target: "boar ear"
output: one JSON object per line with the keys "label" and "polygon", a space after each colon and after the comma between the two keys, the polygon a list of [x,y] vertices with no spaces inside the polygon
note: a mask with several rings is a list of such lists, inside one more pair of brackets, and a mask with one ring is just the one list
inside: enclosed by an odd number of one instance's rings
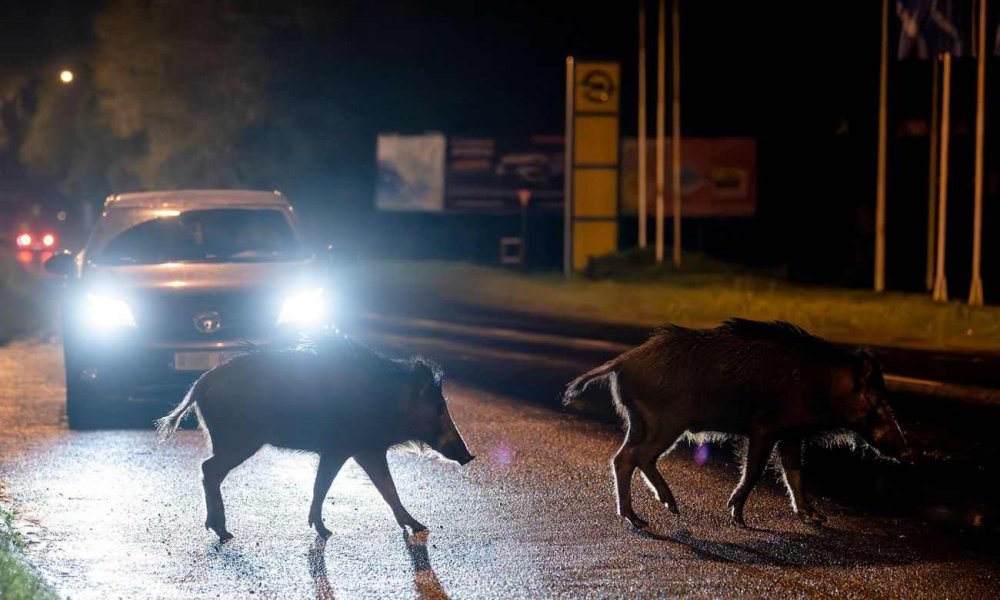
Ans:
{"label": "boar ear", "polygon": [[424,396],[440,383],[440,370],[437,366],[422,358],[416,358],[413,364],[412,380],[418,396]]}
{"label": "boar ear", "polygon": [[855,353],[857,360],[855,367],[856,384],[856,388],[860,388],[862,384],[873,383],[877,385],[881,385],[883,381],[882,372],[880,364],[874,353],[868,347],[863,347],[858,349]]}

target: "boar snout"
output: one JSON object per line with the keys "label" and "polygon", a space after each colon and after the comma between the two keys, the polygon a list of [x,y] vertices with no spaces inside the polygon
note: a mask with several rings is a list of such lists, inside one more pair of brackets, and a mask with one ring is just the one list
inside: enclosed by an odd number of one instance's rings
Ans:
{"label": "boar snout", "polygon": [[904,435],[898,425],[894,422],[883,423],[873,428],[870,434],[870,440],[873,446],[882,454],[891,458],[904,462],[912,462],[914,457],[913,451],[907,442]]}
{"label": "boar snout", "polygon": [[908,465],[913,466],[917,465],[919,460],[917,454],[911,447],[907,446],[903,450],[898,457],[898,460]]}
{"label": "boar snout", "polygon": [[475,459],[475,456],[465,450],[464,456],[454,459],[460,464],[458,465],[463,466]]}
{"label": "boar snout", "polygon": [[451,440],[441,445],[436,448],[441,455],[450,460],[456,461],[459,465],[463,466],[472,461],[476,457],[469,451],[462,438],[455,440]]}
{"label": "boar snout", "polygon": [[461,436],[453,426],[431,446],[446,459],[455,461],[463,466],[472,461],[475,457],[469,450]]}
{"label": "boar snout", "polygon": [[446,408],[438,421],[438,433],[430,444],[432,448],[448,460],[452,460],[464,465],[472,461],[475,457],[469,450],[462,436]]}

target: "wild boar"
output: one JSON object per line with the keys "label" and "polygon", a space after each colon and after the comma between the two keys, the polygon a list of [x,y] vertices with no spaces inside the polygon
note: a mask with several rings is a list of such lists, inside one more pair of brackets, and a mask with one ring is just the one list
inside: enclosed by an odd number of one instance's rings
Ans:
{"label": "wild boar", "polygon": [[213,529],[222,541],[230,540],[220,486],[227,474],[266,444],[320,455],[308,521],[324,537],[331,535],[322,518],[322,504],[339,469],[351,457],[363,468],[391,509],[400,526],[416,532],[426,529],[401,504],[387,464],[386,453],[391,448],[408,444],[431,449],[463,466],[474,459],[451,417],[442,391],[443,377],[439,367],[424,358],[389,359],[345,337],[335,337],[304,348],[250,352],[236,357],[205,373],[196,381],[181,404],[156,423],[162,439],[168,437],[193,407],[203,429],[210,439],[213,455],[201,465],[207,510],[206,528]]}
{"label": "wild boar", "polygon": [[630,481],[637,468],[646,478],[661,503],[673,514],[679,514],[676,500],[656,465],[658,458],[669,451],[685,433],[709,437],[737,435],[749,438],[740,481],[727,502],[734,523],[746,527],[743,513],[746,500],[764,470],[776,445],[793,512],[805,521],[817,524],[825,520],[804,494],[801,481],[803,441],[827,431],[853,430],[881,453],[896,458],[909,458],[912,454],[886,400],[886,388],[880,364],[868,350],[845,351],[789,323],[730,319],[714,329],[693,329],[672,325],[657,329],[645,343],[575,379],[567,387],[563,400],[569,405],[591,382],[609,380],[613,400],[627,427],[625,441],[613,459],[618,514],[636,527],[645,527],[647,523],[633,512]]}

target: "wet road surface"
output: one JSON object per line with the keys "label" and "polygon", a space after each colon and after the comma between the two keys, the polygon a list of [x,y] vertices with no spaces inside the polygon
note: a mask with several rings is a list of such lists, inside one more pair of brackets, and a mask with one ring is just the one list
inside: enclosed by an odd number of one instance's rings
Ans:
{"label": "wet road surface", "polygon": [[634,487],[637,511],[652,523],[650,533],[635,532],[614,516],[609,460],[622,436],[616,427],[548,409],[555,384],[537,373],[583,368],[582,359],[550,353],[549,363],[512,345],[490,347],[390,328],[371,328],[362,336],[379,347],[421,351],[442,361],[452,374],[446,387],[454,416],[477,459],[465,468],[409,454],[392,455],[390,464],[405,506],[431,529],[430,534],[406,539],[372,485],[351,461],[339,475],[324,506],[327,525],[335,532],[324,544],[306,524],[315,460],[302,454],[265,449],[231,474],[222,487],[234,540],[222,546],[205,530],[199,464],[208,454],[198,431],[182,431],[166,445],[157,445],[150,430],[68,432],[64,424],[61,360],[58,344],[24,341],[0,349],[0,477],[3,502],[17,510],[16,526],[27,541],[26,554],[62,596],[75,598],[628,597],[996,597],[1000,591],[1000,570],[995,552],[986,544],[910,519],[866,513],[823,497],[817,501],[831,519],[826,529],[813,529],[794,520],[782,491],[770,476],[749,499],[746,516],[755,531],[731,527],[724,506],[738,475],[733,463],[713,458],[699,466],[686,446],[659,462],[682,507],[681,523],[657,506],[639,480]]}

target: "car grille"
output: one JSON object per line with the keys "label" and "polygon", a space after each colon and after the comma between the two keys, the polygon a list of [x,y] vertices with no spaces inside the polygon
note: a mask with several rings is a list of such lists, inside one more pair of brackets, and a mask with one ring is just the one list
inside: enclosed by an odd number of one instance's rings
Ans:
{"label": "car grille", "polygon": [[[273,331],[280,308],[279,300],[266,294],[242,292],[150,294],[139,301],[134,308],[137,326],[141,334],[151,340],[164,341],[223,341],[246,340],[264,337]],[[218,321],[218,328],[212,331],[201,331],[195,325],[199,316]]]}

